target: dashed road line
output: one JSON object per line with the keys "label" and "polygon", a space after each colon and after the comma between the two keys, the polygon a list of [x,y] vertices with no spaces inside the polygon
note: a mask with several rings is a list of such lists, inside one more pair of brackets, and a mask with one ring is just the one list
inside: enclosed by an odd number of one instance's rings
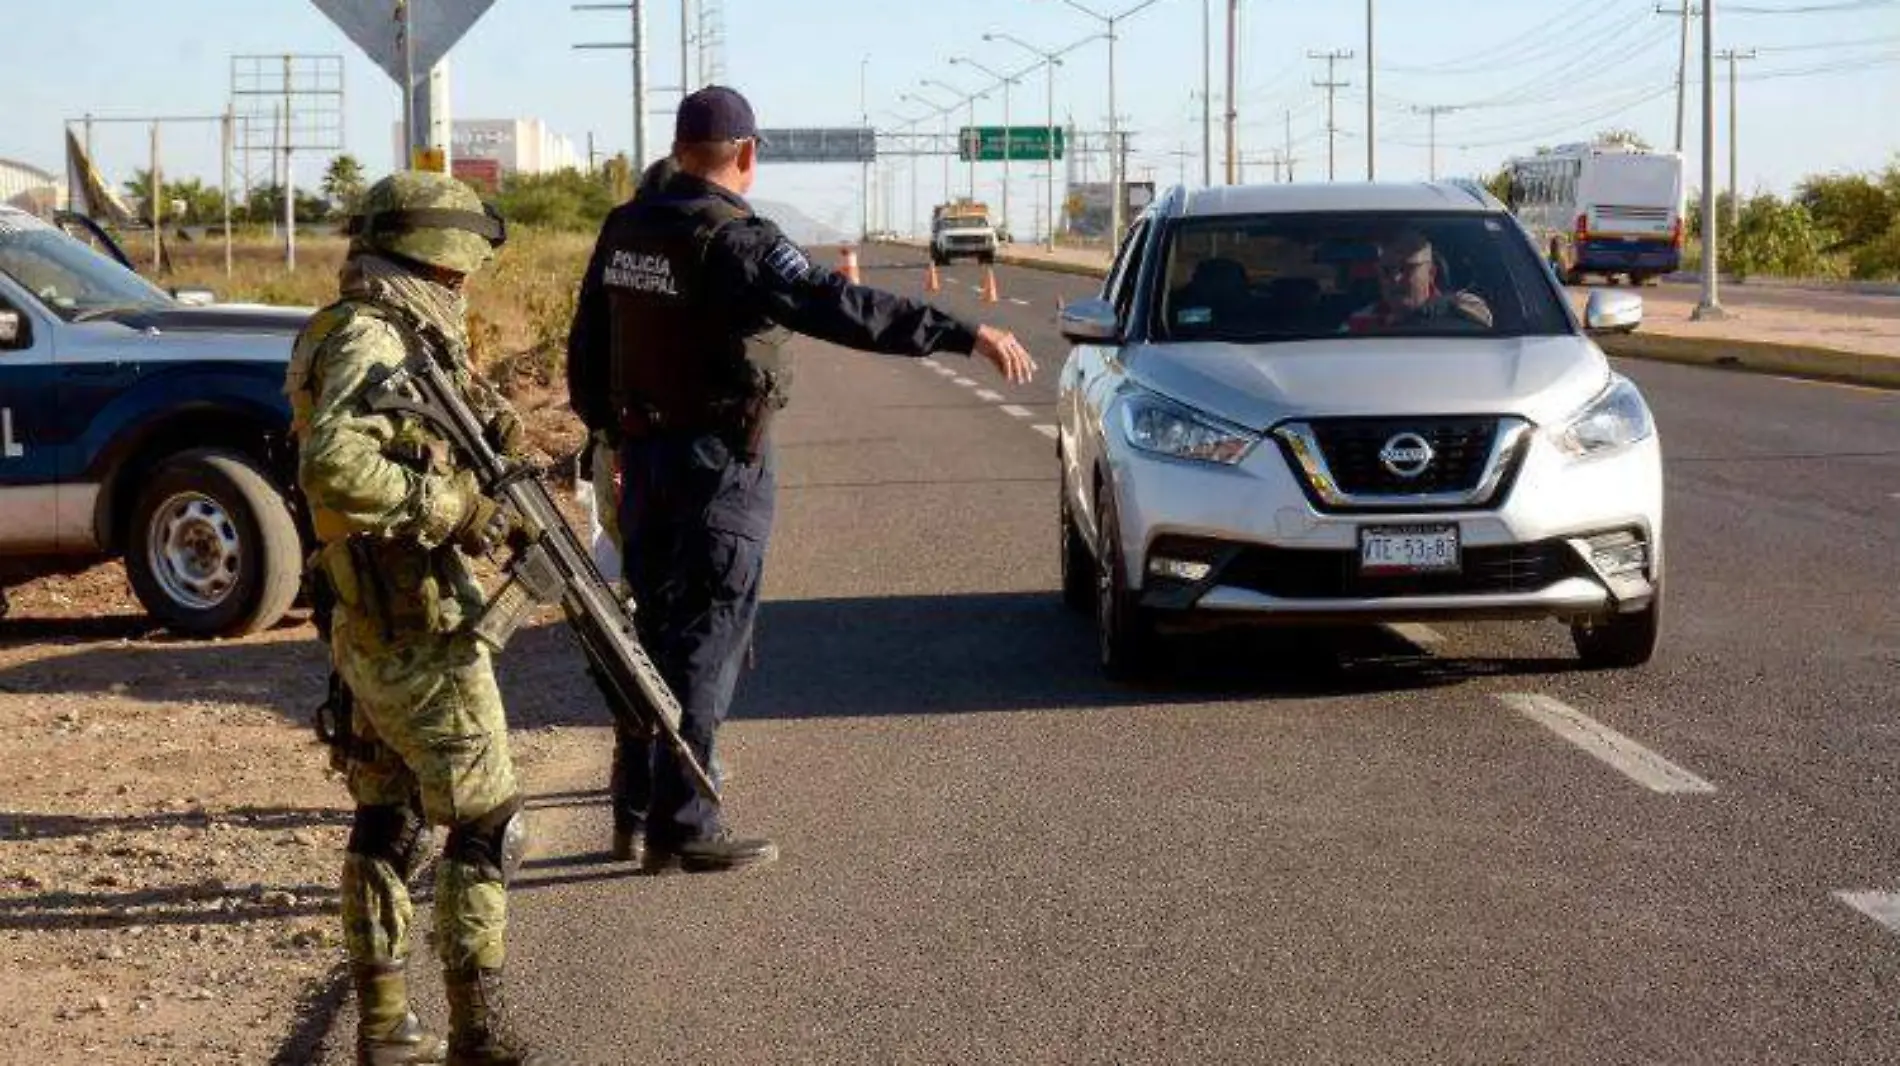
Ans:
{"label": "dashed road line", "polygon": [[1900,933],[1900,893],[1871,890],[1861,890],[1855,891],[1844,890],[1834,892],[1833,896],[1842,903],[1879,923],[1891,932]]}
{"label": "dashed road line", "polygon": [[1013,298],[1008,298],[1009,302],[1015,305],[1025,307],[1030,306],[1030,302],[1024,299],[1011,297]]}
{"label": "dashed road line", "polygon": [[1032,412],[1027,409],[1017,405],[1009,404],[1004,404],[998,408],[1005,413],[1017,418],[1028,418],[1032,416]]}
{"label": "dashed road line", "polygon": [[990,390],[984,389],[980,389],[975,392],[976,397],[987,402],[1000,402],[1004,397],[1000,394]]}
{"label": "dashed road line", "polygon": [[1510,709],[1539,724],[1648,789],[1658,793],[1714,793],[1716,786],[1596,720],[1552,697],[1528,693],[1505,693],[1496,697]]}
{"label": "dashed road line", "polygon": [[1031,428],[1052,440],[1058,437],[1057,429],[1054,425],[1046,424],[1035,424]]}
{"label": "dashed road line", "polygon": [[960,376],[956,376],[951,379],[955,384],[964,387],[974,389],[980,387],[976,381]]}

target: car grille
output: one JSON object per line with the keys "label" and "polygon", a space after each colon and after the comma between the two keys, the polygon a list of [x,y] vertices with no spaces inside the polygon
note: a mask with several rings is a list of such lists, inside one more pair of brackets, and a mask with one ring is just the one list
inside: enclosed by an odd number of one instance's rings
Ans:
{"label": "car grille", "polygon": [[[1319,421],[1312,424],[1323,454],[1338,486],[1348,493],[1373,495],[1467,492],[1476,487],[1484,472],[1498,427],[1496,418],[1443,418],[1439,419],[1364,419]],[[1389,440],[1405,433],[1415,434],[1429,443],[1435,456],[1423,473],[1410,479],[1387,470],[1378,456]]]}
{"label": "car grille", "polygon": [[[1401,509],[1412,510],[1488,508],[1508,491],[1528,442],[1529,423],[1515,417],[1477,416],[1440,416],[1326,419],[1282,424],[1273,433],[1311,501],[1320,510],[1337,513]],[[1410,478],[1387,466],[1380,455],[1389,444],[1415,435],[1431,448],[1430,461]],[[1415,442],[1404,440],[1403,447],[1415,447]]]}
{"label": "car grille", "polygon": [[1464,548],[1460,572],[1365,576],[1360,573],[1357,551],[1286,549],[1258,546],[1242,548],[1215,579],[1214,583],[1292,599],[1326,599],[1534,592],[1566,578],[1589,575],[1589,569],[1575,551],[1560,540],[1517,545]]}

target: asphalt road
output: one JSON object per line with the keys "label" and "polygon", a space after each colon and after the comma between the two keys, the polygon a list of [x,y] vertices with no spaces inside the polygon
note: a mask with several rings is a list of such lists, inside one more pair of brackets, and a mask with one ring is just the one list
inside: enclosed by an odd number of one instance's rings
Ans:
{"label": "asphalt road", "polygon": [[[1049,325],[1056,300],[1084,294],[1092,281],[1003,268],[999,305],[975,302],[976,268],[948,269],[943,303],[1017,329],[1043,363],[1037,383],[1016,389],[954,355],[927,364],[800,344],[798,394],[778,432],[783,484],[758,652],[725,738],[733,825],[780,840],[782,863],[738,876],[643,879],[605,860],[604,753],[576,780],[535,780],[538,852],[515,900],[513,997],[530,1030],[573,1062],[873,1063],[1890,1062],[1900,1059],[1900,937],[1836,894],[1900,889],[1900,395],[1672,366],[1626,365],[1655,405],[1669,463],[1670,623],[1665,651],[1643,672],[1581,673],[1558,625],[1476,625],[1236,638],[1186,649],[1169,673],[1137,688],[1106,683],[1094,668],[1089,625],[1057,602],[1051,400],[1063,349]],[[1713,790],[1655,793],[1516,708],[1527,694],[1559,701],[1700,779]],[[923,270],[889,249],[873,254],[869,281],[917,293]]]}

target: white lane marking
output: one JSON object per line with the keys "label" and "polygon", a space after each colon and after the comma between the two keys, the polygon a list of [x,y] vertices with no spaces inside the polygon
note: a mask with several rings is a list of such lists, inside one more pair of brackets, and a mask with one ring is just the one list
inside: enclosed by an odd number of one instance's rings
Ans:
{"label": "white lane marking", "polygon": [[1031,427],[1046,437],[1053,440],[1058,437],[1057,426],[1046,424],[1036,424]]}
{"label": "white lane marking", "polygon": [[1387,625],[1388,629],[1403,639],[1422,647],[1429,647],[1444,643],[1445,638],[1441,633],[1427,625],[1416,623],[1395,623]]}
{"label": "white lane marking", "polygon": [[978,382],[961,376],[951,378],[954,383],[960,386],[973,389],[979,388]]}
{"label": "white lane marking", "polygon": [[924,365],[932,367],[936,367],[940,365],[934,357],[926,356],[919,360]]}
{"label": "white lane marking", "polygon": [[933,370],[942,376],[951,377],[957,376],[957,371],[949,367],[940,365],[932,365]]}
{"label": "white lane marking", "polygon": [[1016,405],[1008,404],[1004,404],[999,407],[1000,410],[1016,418],[1028,418],[1032,416],[1032,412],[1025,408]]}
{"label": "white lane marking", "polygon": [[1004,397],[1000,394],[990,390],[980,389],[975,392],[976,397],[987,402],[1000,402]]}
{"label": "white lane marking", "polygon": [[1030,305],[1029,301],[1019,298],[1008,298],[1010,303],[1018,306],[1022,306],[1026,307]]}
{"label": "white lane marking", "polygon": [[1648,789],[1660,793],[1714,793],[1715,786],[1605,725],[1560,701],[1540,694],[1506,693],[1496,697],[1509,708],[1539,724]]}
{"label": "white lane marking", "polygon": [[1871,890],[1852,891],[1843,890],[1832,893],[1836,899],[1884,926],[1891,932],[1900,933],[1900,893]]}

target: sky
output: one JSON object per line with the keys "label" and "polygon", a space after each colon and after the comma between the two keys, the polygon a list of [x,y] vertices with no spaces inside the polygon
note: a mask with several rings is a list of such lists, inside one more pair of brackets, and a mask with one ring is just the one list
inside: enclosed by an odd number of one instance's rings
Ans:
{"label": "sky", "polygon": [[[1427,107],[1453,108],[1436,117],[1440,176],[1481,175],[1511,156],[1623,126],[1664,148],[1674,145],[1679,18],[1656,14],[1654,0],[1376,0],[1376,152],[1380,179],[1424,179],[1429,168]],[[392,166],[397,86],[307,0],[0,0],[7,58],[0,70],[0,155],[59,172],[63,120],[82,116],[215,115],[227,104],[233,55],[290,52],[343,56],[345,148],[376,174]],[[725,81],[745,92],[766,127],[854,125],[859,119],[861,73],[872,124],[891,131],[924,113],[923,129],[939,128],[939,117],[901,94],[951,98],[924,78],[974,90],[995,85],[959,57],[1010,75],[1040,62],[1026,50],[982,36],[1000,31],[1053,50],[1101,33],[1104,25],[1061,0],[723,0]],[[1739,67],[1739,170],[1742,189],[1786,192],[1807,173],[1870,170],[1900,159],[1900,0],[1716,0],[1716,48],[1757,52]],[[1237,105],[1244,180],[1271,180],[1268,152],[1285,151],[1289,121],[1296,179],[1323,179],[1328,162],[1326,63],[1310,52],[1352,51],[1336,64],[1334,163],[1340,179],[1362,179],[1366,162],[1366,4],[1360,0],[1242,0]],[[626,38],[625,14],[572,10],[568,0],[497,0],[451,53],[452,113],[463,118],[539,118],[584,150],[589,132],[602,152],[623,151],[632,139],[628,53],[575,50],[573,44]],[[1203,0],[1158,0],[1117,24],[1117,105],[1132,139],[1130,178],[1200,183]],[[764,168],[755,194],[851,229],[859,213],[859,167],[782,165]],[[1055,119],[1098,131],[1108,126],[1108,48],[1099,38],[1066,55],[1056,72]],[[894,228],[914,226],[943,195],[944,165],[935,158],[913,167],[899,158],[881,168],[881,200]],[[162,133],[168,174],[218,177],[217,127],[178,123]],[[652,86],[678,85],[679,2],[648,0]],[[148,128],[132,124],[95,127],[99,166],[115,181],[146,165]],[[1015,229],[1026,233],[1042,208],[1041,163],[1016,162],[1008,190]],[[1045,71],[1035,68],[1011,91],[1011,120],[1018,125],[1047,121]],[[1700,164],[1700,21],[1692,41],[1687,152],[1694,185]],[[1221,173],[1225,3],[1214,2],[1215,178]],[[1718,64],[1718,182],[1727,182],[1727,64]],[[653,92],[652,146],[663,151],[678,92]],[[1001,207],[1001,163],[977,166],[977,196]],[[997,91],[975,103],[977,124],[1002,124],[1003,96]],[[315,152],[298,164],[299,184],[315,183],[324,160]],[[1075,0],[1108,15],[1140,0]],[[953,192],[965,192],[968,169],[951,165]],[[953,127],[970,114],[956,105]]]}

